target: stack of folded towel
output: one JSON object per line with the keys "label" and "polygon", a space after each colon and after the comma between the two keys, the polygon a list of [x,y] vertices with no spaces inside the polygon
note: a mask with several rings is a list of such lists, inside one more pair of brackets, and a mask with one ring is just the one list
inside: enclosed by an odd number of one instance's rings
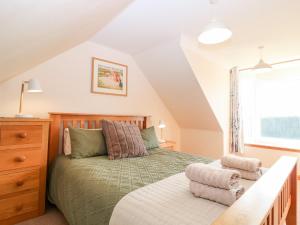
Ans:
{"label": "stack of folded towel", "polygon": [[203,198],[217,202],[226,205],[230,206],[244,193],[245,189],[240,184],[241,175],[238,171],[229,169],[224,169],[200,163],[195,163],[188,166],[185,171],[186,176],[190,179],[190,190],[194,195],[194,196]]}
{"label": "stack of folded towel", "polygon": [[228,169],[233,169],[239,171],[243,179],[254,180],[255,180],[259,179],[262,175],[262,170],[261,168],[262,164],[260,160],[255,158],[251,158],[241,157],[233,155],[226,155],[228,156],[223,156],[221,159],[221,164],[223,168]]}

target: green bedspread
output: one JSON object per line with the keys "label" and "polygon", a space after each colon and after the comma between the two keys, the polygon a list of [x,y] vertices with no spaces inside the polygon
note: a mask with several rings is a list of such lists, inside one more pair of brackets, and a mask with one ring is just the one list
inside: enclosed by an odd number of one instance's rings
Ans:
{"label": "green bedspread", "polygon": [[120,199],[128,193],[136,189],[163,179],[167,177],[183,171],[187,165],[193,162],[199,162],[208,163],[210,160],[194,156],[188,154],[161,149],[154,149],[149,151],[149,156],[116,160],[108,160],[107,156],[103,156],[80,159],[70,159],[64,156],[58,157],[52,166],[50,174],[48,199],[53,203],[62,211],[70,225],[108,225],[114,207]]}

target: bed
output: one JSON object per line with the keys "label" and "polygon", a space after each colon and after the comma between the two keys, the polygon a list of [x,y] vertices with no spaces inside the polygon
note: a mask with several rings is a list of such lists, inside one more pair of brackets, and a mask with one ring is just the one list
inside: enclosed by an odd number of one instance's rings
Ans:
{"label": "bed", "polygon": [[[71,160],[61,154],[63,146],[63,129],[69,126],[85,128],[101,128],[101,120],[106,119],[134,123],[142,129],[148,127],[151,118],[147,116],[99,115],[63,113],[50,113],[51,123],[50,129],[49,160],[49,200],[59,208],[71,225],[97,225],[108,225],[114,208],[118,202],[131,194],[148,187],[180,175],[185,166],[193,162],[200,162],[209,163],[211,160],[182,153],[159,149],[150,150],[150,156],[117,160],[108,160],[106,156],[102,156],[83,159]],[[223,209],[213,220],[211,224],[219,225],[223,224],[232,225],[248,225],[252,224],[261,225],[278,225],[286,221],[287,225],[296,225],[296,158],[283,157],[237,201],[231,207]]]}

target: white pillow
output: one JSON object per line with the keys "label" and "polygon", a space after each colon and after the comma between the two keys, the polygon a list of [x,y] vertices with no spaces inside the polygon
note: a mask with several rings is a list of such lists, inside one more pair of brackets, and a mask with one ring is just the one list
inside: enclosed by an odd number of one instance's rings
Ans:
{"label": "white pillow", "polygon": [[71,153],[71,142],[69,130],[70,129],[66,128],[64,130],[64,148],[63,150],[65,155],[70,155]]}

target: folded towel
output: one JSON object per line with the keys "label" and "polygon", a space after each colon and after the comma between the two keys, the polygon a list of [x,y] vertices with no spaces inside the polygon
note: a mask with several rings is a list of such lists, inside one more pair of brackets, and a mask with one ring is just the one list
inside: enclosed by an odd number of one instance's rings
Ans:
{"label": "folded towel", "polygon": [[240,186],[236,188],[228,190],[213,187],[199,183],[194,181],[190,181],[190,190],[193,194],[194,196],[199,197],[213,201],[220,203],[224,205],[231,206],[245,191],[244,187]]}
{"label": "folded towel", "polygon": [[[262,170],[260,167],[257,171],[253,172],[245,171],[247,170],[236,169],[234,169],[240,173],[242,178],[244,179],[256,181],[257,180],[261,177],[263,173],[262,174]],[[228,169],[232,169],[234,168],[224,167],[224,166],[221,168]]]}
{"label": "folded towel", "polygon": [[226,155],[228,156],[224,156],[221,158],[221,162],[222,166],[226,167],[239,169],[248,171],[253,172],[255,172],[259,170],[262,164],[260,160],[255,158],[251,158],[241,157],[233,155]]}
{"label": "folded towel", "polygon": [[185,174],[190,180],[195,181],[200,183],[218,188],[227,189],[231,189],[237,187],[238,187],[239,183],[240,178],[241,180],[241,175],[238,171],[230,169],[224,169],[215,167],[210,165],[199,163],[195,163],[188,165],[185,170]]}

